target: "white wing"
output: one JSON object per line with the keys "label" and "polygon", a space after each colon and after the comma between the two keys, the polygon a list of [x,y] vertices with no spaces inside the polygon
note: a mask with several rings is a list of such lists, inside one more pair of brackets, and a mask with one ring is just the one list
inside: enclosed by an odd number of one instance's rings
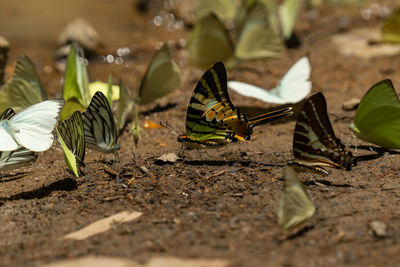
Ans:
{"label": "white wing", "polygon": [[0,121],[0,151],[12,151],[17,149],[18,147],[18,145],[12,137],[7,129],[8,127],[9,129],[10,125],[8,121],[4,120],[5,121]]}
{"label": "white wing", "polygon": [[286,102],[284,103],[296,103],[300,101],[306,97],[311,91],[312,83],[308,80],[310,76],[311,72],[311,66],[309,61],[308,56],[304,56],[297,61],[289,70],[284,76],[278,84],[276,88],[273,89],[269,92],[276,94]]}
{"label": "white wing", "polygon": [[282,104],[286,103],[285,100],[275,94],[264,89],[253,85],[241,82],[235,81],[228,81],[228,87],[240,94],[246,96],[255,98],[269,103]]}
{"label": "white wing", "polygon": [[293,65],[278,84],[276,88],[269,90],[245,83],[234,81],[228,81],[228,87],[242,95],[251,97],[270,103],[278,104],[297,103],[306,97],[310,92],[313,84],[308,80],[311,73],[311,66],[308,57],[304,56]]}
{"label": "white wing", "polygon": [[57,121],[61,110],[64,104],[64,100],[47,100],[31,106],[23,110],[12,118],[10,121],[14,129],[14,134],[15,138],[20,145],[35,152],[40,152],[49,149],[53,142],[53,137],[52,132]]}

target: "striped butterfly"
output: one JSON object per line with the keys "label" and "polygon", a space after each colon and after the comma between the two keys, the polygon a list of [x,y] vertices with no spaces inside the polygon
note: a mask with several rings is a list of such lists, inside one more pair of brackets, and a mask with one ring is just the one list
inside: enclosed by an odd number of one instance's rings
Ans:
{"label": "striped butterfly", "polygon": [[183,143],[183,145],[192,148],[200,148],[221,146],[239,140],[249,140],[252,133],[252,129],[256,126],[288,116],[292,114],[292,107],[277,110],[248,119],[246,115],[241,113],[232,103],[229,97],[227,89],[227,77],[226,70],[223,63],[218,62],[203,74],[194,91],[190,100],[187,111],[186,124],[186,135],[180,135],[177,140]]}
{"label": "striped butterfly", "polygon": [[300,225],[313,216],[315,212],[315,207],[304,187],[304,186],[297,176],[297,174],[293,167],[287,166],[285,169],[285,182],[283,191],[280,203],[278,217],[279,217],[278,222],[284,232],[292,229]]}
{"label": "striped butterfly", "polygon": [[64,158],[70,170],[74,173],[76,177],[79,177],[79,173],[78,164],[84,165],[85,149],[85,139],[83,123],[82,119],[82,115],[79,111],[75,111],[71,117],[65,120],[59,124],[56,128],[58,137],[63,149],[64,153]]}
{"label": "striped butterfly", "polygon": [[96,92],[91,101],[86,111],[82,114],[83,118],[84,130],[86,144],[88,148],[101,152],[106,153],[111,153],[119,149],[121,147],[117,143],[118,139],[116,126],[112,112],[108,101],[105,95],[101,92]]}
{"label": "striped butterfly", "polygon": [[302,167],[327,176],[330,173],[322,167],[328,167],[349,170],[358,163],[350,151],[347,151],[341,141],[336,137],[328,117],[325,97],[320,92],[311,96],[305,101],[299,114],[295,127],[293,141],[294,165],[298,167]]}
{"label": "striped butterfly", "polygon": [[[29,150],[23,147],[20,147],[13,151],[4,151],[0,152],[0,170],[7,171],[5,170],[10,170],[22,167],[32,163],[37,160],[37,153]],[[16,113],[10,108],[6,109],[0,116],[0,120],[8,120],[12,118]]]}

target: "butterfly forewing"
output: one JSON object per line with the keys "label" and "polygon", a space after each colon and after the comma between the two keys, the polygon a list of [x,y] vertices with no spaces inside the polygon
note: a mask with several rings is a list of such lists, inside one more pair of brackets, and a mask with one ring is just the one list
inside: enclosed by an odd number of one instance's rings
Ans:
{"label": "butterfly forewing", "polygon": [[9,108],[5,110],[0,116],[0,121],[3,120],[8,120],[12,118],[15,114],[14,110],[11,108]]}
{"label": "butterfly forewing", "polygon": [[19,168],[30,164],[37,160],[37,153],[34,152],[27,149],[23,147],[21,147],[16,150],[12,151],[6,151],[0,152],[0,170],[5,171]]}
{"label": "butterfly forewing", "polygon": [[280,204],[278,218],[279,216],[279,224],[284,231],[290,230],[297,226],[298,226],[313,216],[315,212],[315,207],[313,203],[307,193],[302,183],[297,176],[297,174],[293,168],[289,166],[285,168],[285,182]]}
{"label": "butterfly forewing", "polygon": [[294,162],[301,165],[321,167],[326,166],[350,170],[353,165],[353,158],[350,152],[346,151],[344,146],[335,135],[327,114],[326,102],[322,93],[316,93],[305,101],[298,117],[294,133],[293,144]]}
{"label": "butterfly forewing", "polygon": [[83,120],[85,137],[86,145],[91,149],[99,151],[105,153],[109,153],[113,152],[118,149],[119,149],[119,145],[117,143],[117,132],[113,114],[110,107],[107,99],[102,92],[96,92],[91,101],[87,109],[83,114]]}

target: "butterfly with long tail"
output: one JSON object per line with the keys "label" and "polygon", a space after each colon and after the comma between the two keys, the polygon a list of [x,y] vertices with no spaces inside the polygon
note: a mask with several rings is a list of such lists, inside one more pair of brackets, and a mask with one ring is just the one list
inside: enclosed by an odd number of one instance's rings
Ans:
{"label": "butterfly with long tail", "polygon": [[335,135],[327,113],[327,107],[325,97],[319,92],[308,98],[304,103],[298,116],[294,132],[293,143],[293,148],[294,160],[291,164],[311,170],[324,175],[330,174],[324,167],[330,167],[340,169],[351,170],[351,168],[357,164],[357,158],[352,155]]}
{"label": "butterfly with long tail", "polygon": [[[16,169],[30,164],[37,160],[37,153],[34,152],[23,147],[20,147],[13,151],[0,151],[0,170],[4,171],[9,170]],[[15,114],[12,108],[7,108],[0,116],[0,121],[4,120],[8,120],[12,118]]]}
{"label": "butterfly with long tail", "polygon": [[86,146],[91,149],[101,152],[106,153],[112,153],[121,148],[117,142],[118,141],[117,130],[112,111],[108,101],[105,95],[98,90],[93,97],[86,111],[82,113]]}
{"label": "butterfly with long tail", "polygon": [[186,134],[178,136],[178,141],[182,143],[185,147],[194,148],[199,148],[216,147],[240,140],[249,140],[254,127],[263,124],[291,115],[293,113],[291,107],[277,110],[251,118],[247,118],[247,116],[239,111],[232,103],[229,97],[227,89],[227,77],[226,70],[223,63],[218,62],[205,72],[196,87],[191,97],[187,111],[186,124]]}

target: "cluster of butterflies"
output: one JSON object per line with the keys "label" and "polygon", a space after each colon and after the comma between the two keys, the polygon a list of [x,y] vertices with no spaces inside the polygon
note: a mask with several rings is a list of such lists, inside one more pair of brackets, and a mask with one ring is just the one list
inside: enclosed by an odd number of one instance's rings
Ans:
{"label": "cluster of butterflies", "polygon": [[[305,100],[298,115],[293,138],[293,158],[285,170],[285,184],[279,212],[279,223],[284,231],[290,230],[301,224],[314,215],[315,207],[297,176],[297,172],[308,171],[323,175],[329,175],[328,167],[350,171],[360,161],[374,159],[382,155],[382,151],[400,148],[400,102],[390,80],[384,80],[374,85],[364,96],[359,105],[353,123],[349,126],[360,139],[381,146],[380,152],[355,157],[336,136],[329,119],[325,97],[322,93],[316,93]],[[293,114],[291,107],[283,108],[251,118],[240,112],[232,103],[228,94],[228,83],[224,63],[218,62],[205,72],[195,88],[189,103],[186,120],[186,134],[178,136],[178,141],[188,148],[202,148],[217,147],[241,140],[250,140],[252,130],[255,126],[276,120]],[[244,87],[255,92],[253,96],[270,99],[274,103],[284,103],[293,101],[289,92],[293,91],[293,96],[298,96],[297,100],[304,98],[303,94],[296,93],[296,88],[311,90],[311,83],[308,79],[309,71],[298,66],[309,66],[307,57],[300,59],[287,73],[276,88],[268,92],[261,88],[254,89],[251,85],[240,85],[239,93]]]}
{"label": "cluster of butterflies", "polygon": [[[64,100],[41,100],[46,97],[43,88],[31,62],[27,57],[23,57],[18,61],[14,75],[3,87],[0,94],[8,102],[0,102],[0,106],[8,104],[13,108],[7,108],[0,116],[0,170],[7,170],[24,166],[36,160],[37,154],[50,148],[53,142],[53,129],[55,128],[69,168],[78,177],[79,166],[83,165],[85,154],[85,147],[105,153],[112,153],[119,149],[117,125],[111,108],[114,94],[110,78],[105,93],[95,92],[87,105],[88,79],[86,68],[73,45],[68,60],[63,94]],[[297,61],[274,89],[268,90],[240,82],[228,81],[225,66],[219,61],[205,72],[196,86],[188,105],[186,120],[186,134],[178,134],[177,140],[186,148],[204,148],[219,147],[240,140],[250,140],[254,127],[263,124],[292,115],[292,107],[287,107],[249,118],[232,104],[228,92],[228,85],[237,92],[269,102],[278,104],[299,102],[307,96],[311,90],[310,74],[311,70],[309,59],[305,56]],[[297,118],[293,140],[293,158],[285,172],[285,185],[279,213],[279,222],[284,230],[292,229],[311,217],[315,212],[315,207],[297,176],[298,171],[311,171],[324,175],[329,175],[328,167],[350,170],[360,161],[369,158],[375,158],[379,153],[355,157],[335,135],[327,113],[326,100],[322,93],[316,93],[305,100]],[[390,80],[384,80],[374,85],[364,96],[359,105],[354,120],[350,127],[359,138],[379,146],[384,150],[400,149],[400,102]],[[172,86],[167,86],[164,92],[155,91],[154,84],[161,84],[155,77],[163,77],[176,86],[176,70],[170,60],[165,59],[169,54],[164,46],[153,59],[140,86],[139,95],[135,100],[122,96],[128,92],[122,82],[119,87],[118,119],[132,108],[134,103],[150,101],[156,95],[161,96],[170,91]],[[125,102],[133,103],[120,112],[120,106]],[[57,122],[62,112],[66,112],[65,119]],[[169,75],[159,76],[165,70]],[[118,120],[118,126],[126,124]],[[156,61],[160,56],[164,61]],[[31,101],[38,101],[31,105]]]}
{"label": "cluster of butterflies", "polygon": [[[279,6],[275,1],[253,0],[233,1],[235,0],[198,0],[196,6],[195,12],[197,21],[188,39],[188,62],[193,65],[201,67],[207,67],[218,61],[222,61],[229,67],[236,66],[240,61],[267,58],[276,58],[281,56],[284,50],[284,41],[288,41],[292,36],[295,24],[301,5],[302,1],[296,0],[284,0]],[[235,44],[231,38],[229,32],[224,23],[230,23],[234,22],[235,28],[234,34]]]}

